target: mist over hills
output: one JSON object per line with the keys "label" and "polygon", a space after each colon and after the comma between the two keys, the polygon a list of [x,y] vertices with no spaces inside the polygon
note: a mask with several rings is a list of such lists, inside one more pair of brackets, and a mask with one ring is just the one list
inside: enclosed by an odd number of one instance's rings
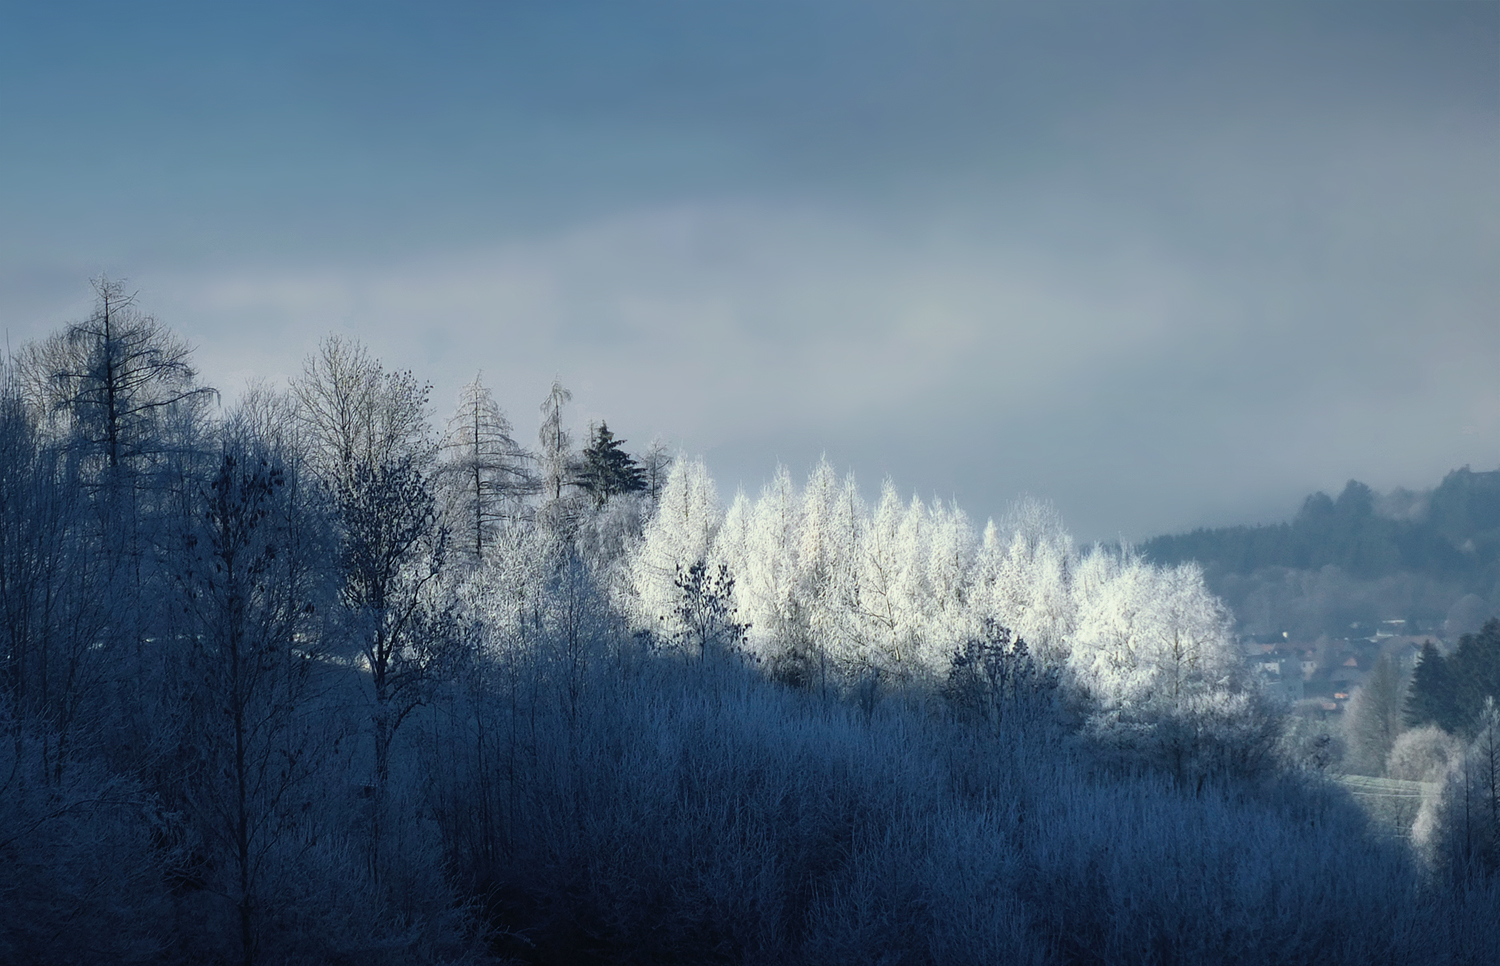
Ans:
{"label": "mist over hills", "polygon": [[1286,634],[1295,639],[1372,637],[1383,622],[1404,621],[1398,628],[1410,634],[1430,634],[1451,640],[1478,629],[1487,618],[1500,614],[1500,470],[1477,472],[1466,466],[1448,473],[1433,490],[1398,489],[1383,495],[1352,479],[1335,499],[1322,491],[1308,496],[1292,521],[1267,525],[1214,528],[1152,538],[1139,548],[1150,561],[1164,565],[1195,561],[1203,565],[1208,586],[1232,607],[1242,634]]}

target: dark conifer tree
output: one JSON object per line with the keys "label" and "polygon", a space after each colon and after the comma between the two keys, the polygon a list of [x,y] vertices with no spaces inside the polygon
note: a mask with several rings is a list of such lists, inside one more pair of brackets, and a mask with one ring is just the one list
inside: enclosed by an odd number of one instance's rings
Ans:
{"label": "dark conifer tree", "polygon": [[1448,664],[1458,719],[1458,727],[1467,730],[1475,725],[1484,708],[1487,696],[1500,700],[1500,620],[1491,618],[1477,634],[1463,634]]}
{"label": "dark conifer tree", "polygon": [[625,440],[617,439],[602,421],[595,431],[589,447],[585,449],[577,480],[579,486],[593,495],[597,506],[603,506],[611,496],[625,493],[645,491],[646,487],[645,477],[639,465],[622,447]]}
{"label": "dark conifer tree", "polygon": [[1406,704],[1406,719],[1413,728],[1432,722],[1450,733],[1457,729],[1459,719],[1452,670],[1433,642],[1429,641],[1423,645],[1418,662],[1414,670]]}

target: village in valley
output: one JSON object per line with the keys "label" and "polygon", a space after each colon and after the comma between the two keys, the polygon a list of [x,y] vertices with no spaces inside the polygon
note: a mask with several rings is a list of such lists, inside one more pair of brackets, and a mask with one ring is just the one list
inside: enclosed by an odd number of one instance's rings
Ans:
{"label": "village in valley", "polygon": [[1443,639],[1438,633],[1411,633],[1404,618],[1381,621],[1379,626],[1351,625],[1349,637],[1335,639],[1323,635],[1315,640],[1292,640],[1288,632],[1272,635],[1241,635],[1241,645],[1246,659],[1257,669],[1265,691],[1292,704],[1297,712],[1329,719],[1341,716],[1354,690],[1364,683],[1381,656],[1390,661],[1403,677],[1411,674],[1417,664],[1424,643],[1433,642],[1447,650],[1457,642]]}

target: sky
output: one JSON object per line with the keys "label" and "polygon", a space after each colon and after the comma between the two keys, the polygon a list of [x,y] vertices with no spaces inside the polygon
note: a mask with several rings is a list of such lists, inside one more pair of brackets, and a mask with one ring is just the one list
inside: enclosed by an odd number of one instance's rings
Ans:
{"label": "sky", "polygon": [[841,2],[181,3],[0,3],[0,321],[12,349],[86,316],[97,275],[126,279],[144,308],[195,346],[200,375],[231,403],[253,378],[284,386],[328,333],[354,334],[387,364],[431,381],[437,422],[479,372],[526,441],[554,377],[574,391],[574,425],[604,420],[635,449],[656,437],[706,460],[724,495],[757,491],[781,461],[800,477],[822,453],[874,495],[883,477],[924,498],[954,499],[981,523],[1024,493],[1053,501],[1080,540],[1108,540],[1290,517],[1307,493],[1357,478],[1379,489],[1432,487],[1449,469],[1500,467],[1500,2]]}

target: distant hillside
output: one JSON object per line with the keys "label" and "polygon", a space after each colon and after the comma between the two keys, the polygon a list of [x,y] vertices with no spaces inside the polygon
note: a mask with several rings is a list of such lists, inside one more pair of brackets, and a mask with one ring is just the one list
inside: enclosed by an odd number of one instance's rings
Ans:
{"label": "distant hillside", "polygon": [[1500,471],[1475,472],[1466,467],[1449,473],[1435,489],[1423,492],[1400,490],[1383,496],[1352,479],[1336,499],[1321,492],[1309,496],[1294,519],[1288,523],[1196,530],[1188,534],[1153,537],[1140,548],[1148,559],[1165,564],[1196,560],[1204,567],[1210,586],[1233,606],[1244,630],[1254,633],[1294,632],[1300,636],[1367,636],[1380,621],[1405,620],[1407,631],[1452,637],[1475,628],[1486,617],[1500,612]]}

